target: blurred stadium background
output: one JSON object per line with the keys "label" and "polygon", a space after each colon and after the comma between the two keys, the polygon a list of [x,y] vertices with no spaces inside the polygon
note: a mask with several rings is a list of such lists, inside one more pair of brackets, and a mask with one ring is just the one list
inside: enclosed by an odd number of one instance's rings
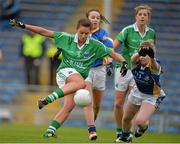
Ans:
{"label": "blurred stadium background", "polygon": [[[121,30],[125,26],[134,23],[134,7],[140,4],[149,4],[152,8],[152,20],[150,26],[156,30],[157,34],[157,54],[162,63],[164,73],[162,76],[162,84],[167,96],[159,111],[155,113],[151,119],[150,131],[180,133],[180,89],[179,85],[180,79],[180,31],[180,0],[95,0],[97,1],[88,0],[14,0],[19,3],[13,6],[17,13],[18,13],[17,18],[26,23],[32,23],[49,29],[70,32],[75,32],[76,23],[78,19],[84,17],[87,10],[91,8],[97,8],[104,13],[107,18],[111,19],[111,23],[110,27],[105,27],[110,33],[113,39]],[[3,53],[3,59],[0,63],[0,123],[27,124],[43,125],[48,124],[58,110],[61,108],[62,100],[58,100],[39,111],[36,105],[36,101],[40,98],[48,94],[56,88],[56,86],[49,86],[48,83],[49,79],[48,74],[48,62],[45,56],[41,68],[41,72],[39,76],[41,85],[26,85],[25,81],[25,77],[23,69],[23,65],[19,63],[19,50],[20,40],[25,31],[17,28],[12,28],[8,23],[8,18],[0,18],[0,43]],[[113,102],[114,98],[113,77],[108,77],[107,82],[107,89],[103,97],[102,108],[97,123],[97,127],[102,128],[115,128],[113,113]],[[72,126],[85,126],[86,124],[83,117],[82,110],[77,107],[72,113],[69,119],[65,123],[65,125]],[[1,0],[1,10],[4,0]]]}

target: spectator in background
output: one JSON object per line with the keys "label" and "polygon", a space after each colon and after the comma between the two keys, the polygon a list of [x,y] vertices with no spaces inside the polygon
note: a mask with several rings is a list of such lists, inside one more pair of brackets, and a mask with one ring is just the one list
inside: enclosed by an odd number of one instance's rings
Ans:
{"label": "spectator in background", "polygon": [[42,60],[45,50],[45,38],[38,34],[36,34],[32,32],[28,31],[27,33],[23,35],[21,40],[20,55],[21,63],[24,64],[26,78],[27,84],[39,84],[39,77],[40,66],[42,62]]}
{"label": "spectator in background", "polygon": [[18,16],[20,12],[20,0],[2,0],[1,5],[1,18],[5,19],[14,18]]}
{"label": "spectator in background", "polygon": [[[135,20],[136,20],[134,24],[127,26],[116,36],[116,38],[113,43],[113,47],[114,49],[118,48],[122,43],[124,47],[124,48],[121,52],[122,56],[125,58],[128,63],[129,70],[128,71],[126,76],[122,77],[118,72],[121,66],[121,64],[120,63],[116,63],[115,77],[115,93],[114,108],[114,112],[117,129],[116,127],[117,140],[116,142],[120,141],[119,140],[118,137],[120,137],[122,132],[122,127],[123,107],[125,97],[129,92],[134,84],[134,82],[132,74],[130,68],[131,70],[131,57],[139,48],[140,44],[149,39],[153,39],[155,42],[156,35],[155,31],[147,25],[150,23],[151,15],[151,9],[152,8],[147,5],[140,5],[135,8]],[[133,135],[134,134],[130,135],[133,136]]]}
{"label": "spectator in background", "polygon": [[0,60],[2,60],[3,56],[1,47],[0,49]]}
{"label": "spectator in background", "polygon": [[3,47],[1,43],[0,46],[0,63],[2,61],[3,57],[2,47]]}
{"label": "spectator in background", "polygon": [[149,123],[148,123],[150,118],[155,111],[159,106],[165,97],[165,95],[162,89],[161,88],[160,78],[161,70],[160,62],[156,60],[155,55],[155,50],[154,41],[150,40],[146,41],[141,44],[139,52],[134,54],[131,59],[132,63],[132,73],[136,84],[133,87],[128,97],[127,104],[127,105],[124,112],[122,124],[123,130],[123,131],[120,138],[119,136],[119,142],[130,142],[133,140],[130,136],[131,122],[134,117],[134,123],[137,127],[138,126],[135,132],[135,137],[139,137],[143,135],[143,134],[148,128]]}
{"label": "spectator in background", "polygon": [[57,55],[59,56],[56,58],[54,58],[54,56],[56,53],[58,49],[56,48],[52,40],[50,38],[47,43],[49,44],[47,44],[46,57],[48,58],[49,66],[49,71],[50,69],[49,74],[49,78],[50,80],[49,85],[56,85],[56,71],[61,62],[61,56]]}

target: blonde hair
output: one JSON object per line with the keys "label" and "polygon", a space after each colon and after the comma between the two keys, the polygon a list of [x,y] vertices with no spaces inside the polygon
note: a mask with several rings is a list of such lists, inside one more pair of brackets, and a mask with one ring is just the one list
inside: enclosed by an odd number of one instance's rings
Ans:
{"label": "blonde hair", "polygon": [[148,47],[151,48],[155,53],[155,48],[156,50],[155,45],[155,44],[153,39],[148,39],[150,40],[145,41],[140,45],[140,49],[144,47]]}
{"label": "blonde hair", "polygon": [[151,15],[152,11],[151,13],[152,8],[148,5],[143,4],[141,5],[140,5],[134,8],[135,10],[135,16],[136,16],[138,12],[142,9],[146,9],[148,12],[149,17],[151,17]]}

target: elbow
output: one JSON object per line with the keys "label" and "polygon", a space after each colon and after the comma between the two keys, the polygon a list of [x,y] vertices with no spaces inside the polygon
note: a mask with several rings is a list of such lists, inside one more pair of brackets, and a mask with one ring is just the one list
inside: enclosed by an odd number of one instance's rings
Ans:
{"label": "elbow", "polygon": [[131,63],[134,64],[135,62],[135,60],[133,56],[131,58]]}

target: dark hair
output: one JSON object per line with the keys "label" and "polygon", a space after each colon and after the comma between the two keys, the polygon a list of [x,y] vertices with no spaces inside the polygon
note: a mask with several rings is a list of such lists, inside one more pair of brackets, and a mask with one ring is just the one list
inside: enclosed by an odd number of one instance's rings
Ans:
{"label": "dark hair", "polygon": [[100,18],[102,22],[104,22],[108,24],[110,24],[110,23],[105,17],[105,15],[104,17],[98,9],[91,9],[87,11],[86,14],[86,16],[88,19],[90,12],[95,11],[99,13],[100,14]]}
{"label": "dark hair", "polygon": [[80,26],[88,27],[90,28],[91,31],[92,29],[92,24],[90,20],[85,18],[81,19],[80,19],[77,24],[77,28],[76,26],[77,30]]}

